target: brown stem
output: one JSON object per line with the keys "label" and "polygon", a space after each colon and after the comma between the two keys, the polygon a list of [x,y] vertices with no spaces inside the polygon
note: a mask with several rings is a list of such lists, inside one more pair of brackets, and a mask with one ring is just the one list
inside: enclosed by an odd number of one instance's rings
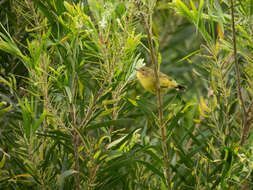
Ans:
{"label": "brown stem", "polygon": [[[95,107],[100,97],[104,91],[105,83],[106,85],[107,80],[105,80],[102,84],[100,88],[94,98],[91,104],[88,109],[84,119],[81,122],[78,126],[78,129],[84,128],[86,127],[89,120],[92,116],[95,110],[96,110]],[[90,182],[92,184],[93,184],[95,180],[95,175],[100,165],[98,165],[94,168],[93,169],[91,173]],[[107,50],[104,42],[100,36],[100,41],[104,46],[104,53],[106,58],[105,61],[107,66],[109,66],[109,62],[107,56]],[[75,132],[76,138],[74,139],[76,144],[78,145],[79,138],[77,132]],[[75,147],[75,152],[77,151],[78,154],[78,147]],[[87,189],[92,189],[92,187],[90,187]],[[77,159],[76,163],[78,163],[79,164]],[[110,70],[110,69],[111,68],[107,69]],[[79,168],[79,165],[78,166]]]}
{"label": "brown stem", "polygon": [[75,169],[77,172],[75,175],[75,180],[76,190],[80,190],[80,175],[79,170],[80,172],[79,159],[78,143],[79,140],[78,135],[78,134],[75,130],[74,132],[73,141],[75,161]]}
{"label": "brown stem", "polygon": [[[79,172],[77,173],[75,176],[76,190],[79,190],[80,188],[80,178],[79,169],[80,171],[79,160],[79,154],[78,150],[79,138],[78,134],[75,130],[73,138],[73,143],[75,155],[75,170]],[[103,92],[105,84],[105,81],[100,88],[93,101],[91,105],[88,109],[85,117],[79,125],[78,124],[78,129],[85,127],[86,127],[87,124],[94,111],[94,109],[99,98]],[[75,113],[74,104],[72,104],[72,122],[75,127],[76,120],[75,117]]]}
{"label": "brown stem", "polygon": [[232,26],[233,43],[234,55],[234,59],[236,71],[237,81],[237,89],[239,98],[243,112],[243,122],[242,124],[243,128],[243,132],[240,144],[244,144],[245,140],[246,140],[249,129],[249,127],[247,127],[246,122],[247,118],[247,114],[244,102],[242,95],[241,89],[240,78],[239,63],[238,65],[237,52],[236,39],[235,30],[234,13],[234,7],[233,0],[231,0],[231,8]]}
{"label": "brown stem", "polygon": [[[118,103],[118,98],[122,91],[125,85],[122,85],[121,87],[114,92],[112,94],[113,100],[114,100],[117,102],[113,104],[113,114],[112,112],[113,118],[112,116],[113,120],[116,120],[118,118],[119,108],[118,110],[118,105],[119,101]],[[110,128],[110,132],[112,132],[114,127],[113,124]]]}
{"label": "brown stem", "polygon": [[[75,169],[77,172],[75,175],[75,180],[76,190],[80,190],[80,174],[79,170],[80,172],[79,159],[79,153],[78,149],[79,139],[78,133],[75,131],[74,130],[73,141],[74,153],[75,165]],[[71,110],[72,124],[74,127],[76,123],[75,110],[75,106],[73,102],[72,101]],[[73,90],[72,93],[73,95],[74,89],[71,89]]]}
{"label": "brown stem", "polygon": [[[113,120],[116,120],[118,116],[117,105],[118,107],[118,102],[117,102],[113,104],[113,111],[112,116]],[[117,100],[117,95],[115,95],[119,93],[117,91],[112,93],[112,98],[113,100]],[[110,128],[109,132],[111,133],[113,131],[114,125],[111,125]]]}
{"label": "brown stem", "polygon": [[152,13],[149,13],[148,21],[146,18],[144,18],[147,31],[148,35],[148,42],[149,44],[151,57],[154,68],[155,79],[156,81],[157,97],[158,101],[157,103],[159,114],[159,124],[161,135],[162,142],[162,146],[164,161],[166,176],[166,181],[168,189],[170,190],[170,181],[169,164],[169,160],[167,147],[166,142],[166,128],[163,122],[163,116],[162,99],[160,91],[160,83],[159,78],[158,65],[156,59],[156,55],[155,50],[153,45],[152,36]]}
{"label": "brown stem", "polygon": [[81,129],[82,127],[86,127],[87,123],[92,115],[93,111],[94,111],[94,107],[95,107],[97,102],[99,98],[102,94],[104,89],[105,83],[107,81],[105,81],[100,88],[93,101],[91,105],[88,109],[85,117],[78,127],[78,129]]}
{"label": "brown stem", "polygon": [[[85,127],[88,121],[92,115],[93,111],[94,108],[100,96],[103,92],[106,81],[107,80],[105,80],[100,88],[91,105],[88,110],[86,115],[84,119],[78,127],[79,129],[83,126]],[[110,70],[110,66],[108,58],[108,54],[107,52],[105,39],[104,39],[101,34],[99,38],[101,44],[103,45],[103,48],[105,60],[105,65],[109,67],[108,69],[107,67],[108,71]]]}
{"label": "brown stem", "polygon": [[[76,130],[74,130],[73,138],[72,140],[74,151],[75,171],[76,170],[77,172],[74,177],[75,181],[75,188],[76,190],[80,190],[80,174],[79,157],[79,153],[78,149],[79,143],[79,138],[78,134]],[[76,126],[76,116],[75,101],[74,103],[76,91],[75,85],[76,79],[75,65],[73,63],[72,68],[72,75],[71,92],[72,97],[71,108],[71,122],[72,126]]]}
{"label": "brown stem", "polygon": [[240,144],[243,145],[249,135],[252,123],[253,117],[253,115],[250,116],[250,114],[247,118],[247,119],[244,126],[244,130],[243,133],[244,131]]}
{"label": "brown stem", "polygon": [[89,185],[88,190],[90,190],[94,188],[94,185],[93,187],[95,180],[97,171],[98,171],[101,165],[101,163],[92,168],[90,179],[90,187]]}
{"label": "brown stem", "polygon": [[247,118],[249,116],[250,112],[253,112],[253,99],[252,101],[249,105],[247,112]]}
{"label": "brown stem", "polygon": [[[44,100],[43,109],[46,110],[47,110],[48,100],[48,93],[47,78],[47,71],[45,59],[45,55],[43,52],[42,57],[43,77],[43,94]],[[46,129],[47,127],[46,116],[43,121],[42,129],[43,133]]]}

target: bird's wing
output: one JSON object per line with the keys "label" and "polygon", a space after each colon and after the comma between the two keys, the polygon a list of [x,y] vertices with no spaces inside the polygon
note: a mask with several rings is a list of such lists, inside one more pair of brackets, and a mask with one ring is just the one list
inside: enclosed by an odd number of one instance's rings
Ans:
{"label": "bird's wing", "polygon": [[169,84],[171,81],[165,74],[164,76],[160,76],[160,87],[163,88],[168,88]]}

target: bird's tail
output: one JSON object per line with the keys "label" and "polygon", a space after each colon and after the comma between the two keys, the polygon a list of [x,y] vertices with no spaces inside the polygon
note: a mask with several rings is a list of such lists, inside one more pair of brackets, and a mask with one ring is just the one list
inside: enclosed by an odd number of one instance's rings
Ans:
{"label": "bird's tail", "polygon": [[176,88],[176,90],[186,90],[186,87],[182,85],[178,85]]}

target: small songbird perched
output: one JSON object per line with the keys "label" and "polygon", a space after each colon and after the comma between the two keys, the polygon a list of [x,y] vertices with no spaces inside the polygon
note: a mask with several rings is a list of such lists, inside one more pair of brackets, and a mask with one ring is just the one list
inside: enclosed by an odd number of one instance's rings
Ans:
{"label": "small songbird perched", "polygon": [[[156,94],[156,81],[155,77],[154,72],[152,69],[145,66],[143,66],[137,70],[137,77],[143,87],[148,91],[154,94]],[[180,85],[173,79],[169,77],[165,74],[161,72],[159,72],[160,90],[161,93],[165,93],[170,89],[183,90],[187,89],[184,86]]]}

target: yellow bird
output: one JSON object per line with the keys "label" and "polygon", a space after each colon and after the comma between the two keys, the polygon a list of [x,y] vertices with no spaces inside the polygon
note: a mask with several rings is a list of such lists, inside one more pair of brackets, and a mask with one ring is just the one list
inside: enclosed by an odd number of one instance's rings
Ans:
{"label": "yellow bird", "polygon": [[[154,72],[152,69],[145,66],[143,66],[137,70],[137,77],[143,87],[148,91],[154,94],[156,94],[156,82]],[[169,77],[165,74],[161,72],[159,72],[160,90],[161,93],[165,93],[170,89],[183,90],[187,89],[183,86],[178,84],[176,81]]]}

